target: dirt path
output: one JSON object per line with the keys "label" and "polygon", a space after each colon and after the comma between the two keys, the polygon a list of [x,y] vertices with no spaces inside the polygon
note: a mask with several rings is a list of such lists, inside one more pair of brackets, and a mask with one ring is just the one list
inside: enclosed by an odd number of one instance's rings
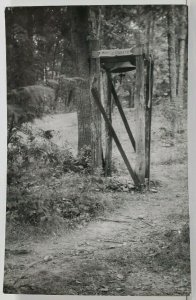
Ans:
{"label": "dirt path", "polygon": [[[26,293],[53,294],[77,294],[138,295],[170,295],[188,293],[189,285],[189,280],[185,275],[174,268],[166,272],[161,266],[157,265],[157,272],[151,270],[156,252],[165,245],[160,236],[167,230],[178,231],[183,224],[182,216],[185,208],[183,197],[179,197],[175,190],[170,190],[170,197],[164,197],[164,187],[160,187],[158,194],[149,193],[132,196],[126,192],[126,197],[130,197],[130,203],[111,215],[103,216],[103,220],[98,220],[81,229],[68,233],[60,237],[53,237],[43,241],[29,242],[21,246],[17,243],[7,250],[7,259],[8,271],[5,277],[6,286],[13,286],[13,281],[18,279],[23,275],[21,279],[16,282],[14,286],[18,292]],[[26,254],[18,255],[20,248],[28,250]],[[118,196],[123,197],[125,193],[118,193]],[[36,264],[27,269],[32,263]],[[14,278],[10,273],[14,271]]]}
{"label": "dirt path", "polygon": [[82,295],[140,295],[144,296],[157,295],[186,295],[190,293],[190,276],[177,266],[170,266],[170,261],[161,262],[157,257],[160,251],[168,247],[167,238],[162,239],[168,231],[176,235],[180,234],[180,229],[185,222],[185,217],[188,213],[187,188],[187,175],[184,163],[166,164],[160,164],[157,158],[163,154],[161,158],[164,162],[168,160],[170,149],[162,148],[158,142],[159,148],[152,147],[155,158],[152,165],[152,178],[159,178],[160,185],[157,193],[148,192],[144,194],[117,193],[113,193],[113,197],[120,197],[122,201],[122,208],[112,213],[108,213],[84,227],[60,236],[49,237],[43,241],[37,240],[20,241],[6,244],[7,249],[6,254],[5,291],[16,293]]}

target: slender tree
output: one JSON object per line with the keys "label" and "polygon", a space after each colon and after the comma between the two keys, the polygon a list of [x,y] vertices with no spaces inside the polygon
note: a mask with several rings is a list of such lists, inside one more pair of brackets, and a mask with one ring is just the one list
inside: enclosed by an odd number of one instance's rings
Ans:
{"label": "slender tree", "polygon": [[168,9],[167,17],[168,27],[168,51],[169,69],[170,89],[170,99],[173,104],[176,102],[176,90],[177,80],[176,61],[176,51],[175,32],[175,8],[172,4]]}
{"label": "slender tree", "polygon": [[152,54],[154,47],[154,37],[155,19],[155,13],[156,13],[152,6],[150,6],[147,14],[146,15],[146,51],[147,55]]}
{"label": "slender tree", "polygon": [[179,59],[178,78],[178,87],[177,91],[179,104],[182,108],[184,105],[184,90],[185,70],[185,56],[186,48],[187,28],[187,6],[184,5],[182,8],[181,15],[180,13],[181,18],[181,22],[179,40]]}

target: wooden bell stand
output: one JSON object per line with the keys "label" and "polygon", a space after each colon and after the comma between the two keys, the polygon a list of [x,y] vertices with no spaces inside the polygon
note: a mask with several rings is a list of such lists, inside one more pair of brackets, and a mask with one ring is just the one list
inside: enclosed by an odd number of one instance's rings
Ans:
{"label": "wooden bell stand", "polygon": [[[150,155],[151,133],[152,98],[153,82],[153,62],[150,56],[147,57],[144,51],[144,47],[140,44],[129,49],[120,49],[108,50],[92,51],[91,60],[98,60],[104,72],[107,94],[105,101],[105,110],[102,104],[100,94],[92,86],[91,90],[93,97],[103,117],[106,124],[106,141],[105,164],[105,176],[111,176],[112,149],[112,140],[113,138],[130,174],[135,185],[140,187],[145,184],[145,179],[147,179],[147,184],[149,187],[150,179]],[[111,74],[114,72],[119,73],[136,70],[136,91],[135,96],[136,118],[136,136],[134,138],[120,102],[114,87]],[[136,152],[136,166],[134,171],[120,142],[112,125],[112,103],[111,98],[112,96],[121,116],[123,122],[135,152]]]}

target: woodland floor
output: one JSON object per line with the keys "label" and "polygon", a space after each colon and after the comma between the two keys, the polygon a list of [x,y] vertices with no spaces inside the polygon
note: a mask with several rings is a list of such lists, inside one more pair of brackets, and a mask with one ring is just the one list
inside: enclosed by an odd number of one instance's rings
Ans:
{"label": "woodland floor", "polygon": [[[13,241],[9,238],[6,242],[6,268],[4,280],[4,293],[43,294],[88,295],[129,295],[133,296],[170,295],[190,295],[189,247],[184,247],[184,243],[175,243],[180,236],[183,225],[187,222],[188,210],[187,178],[186,131],[178,135],[176,145],[172,147],[169,140],[165,135],[165,128],[167,128],[167,122],[163,117],[163,113],[158,106],[153,110],[152,131],[152,159],[151,178],[155,183],[157,192],[134,193],[124,192],[111,192],[109,197],[121,199],[121,207],[113,212],[107,211],[99,217],[85,226],[63,234],[49,235],[44,238],[33,237],[25,238],[21,235],[18,239]],[[60,145],[63,136],[76,150],[77,140],[77,127],[76,114],[72,113],[52,116],[39,121],[35,125],[47,129],[59,130],[59,135],[54,137],[54,141]],[[124,131],[116,110],[114,125],[127,152],[131,150],[131,145]],[[117,150],[114,145],[114,157],[118,171],[122,176],[129,177]],[[126,115],[133,118],[129,123],[134,124],[134,112],[126,108]],[[130,156],[134,156],[131,151]]]}

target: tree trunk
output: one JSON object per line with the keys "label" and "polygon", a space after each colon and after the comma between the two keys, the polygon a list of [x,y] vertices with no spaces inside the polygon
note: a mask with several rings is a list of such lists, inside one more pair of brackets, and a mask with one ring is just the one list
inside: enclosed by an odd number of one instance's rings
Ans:
{"label": "tree trunk", "polygon": [[57,40],[56,44],[54,46],[53,63],[52,61],[52,79],[54,79],[55,70],[53,69],[55,69],[56,57],[59,44],[59,40]]}
{"label": "tree trunk", "polygon": [[152,13],[151,8],[147,15],[146,20],[146,52],[148,56],[150,52],[150,45],[151,47],[150,43],[151,29],[152,24],[151,26],[152,22]]}
{"label": "tree trunk", "polygon": [[101,166],[102,162],[101,139],[101,115],[94,101],[91,91],[92,84],[96,85],[97,90],[100,92],[100,66],[99,59],[91,59],[91,52],[95,50],[99,50],[99,35],[100,29],[99,8],[94,8],[82,6],[70,7],[72,15],[72,41],[74,54],[75,70],[75,76],[78,83],[77,107],[78,119],[78,152],[85,147],[91,148],[92,164],[92,171]]}
{"label": "tree trunk", "polygon": [[171,114],[171,132],[173,137],[175,137],[175,133],[178,126],[177,123],[177,109],[176,111],[177,106],[176,99],[177,79],[176,55],[175,34],[175,8],[172,4],[168,10],[167,16],[168,30],[168,51],[169,71],[170,91],[170,109],[172,113]]}
{"label": "tree trunk", "polygon": [[146,28],[146,51],[147,55],[149,55],[153,53],[154,45],[154,35],[155,19],[155,15],[151,7],[150,10],[148,14],[147,13]]}
{"label": "tree trunk", "polygon": [[181,33],[179,39],[179,60],[178,79],[178,97],[179,105],[182,109],[184,102],[184,93],[185,67],[185,57],[186,45],[187,27],[187,21],[186,23],[187,17],[187,6],[184,5],[182,9],[182,14]]}
{"label": "tree trunk", "polygon": [[177,79],[176,64],[176,60],[175,41],[175,8],[172,4],[171,6],[168,10],[167,18],[168,26],[168,53],[169,65],[169,69],[170,89],[170,99],[173,104],[175,104],[176,100],[176,89]]}
{"label": "tree trunk", "polygon": [[72,38],[73,56],[74,63],[72,71],[72,76],[78,77],[77,100],[78,129],[78,152],[80,153],[83,148],[91,148],[91,104],[89,90],[89,50],[87,38],[88,36],[88,7],[77,6],[75,7],[70,7],[72,23],[71,30],[72,28]]}

